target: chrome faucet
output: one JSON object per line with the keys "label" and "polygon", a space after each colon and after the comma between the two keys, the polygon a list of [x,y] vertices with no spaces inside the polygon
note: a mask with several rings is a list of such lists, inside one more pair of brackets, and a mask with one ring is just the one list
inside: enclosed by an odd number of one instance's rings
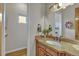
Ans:
{"label": "chrome faucet", "polygon": [[61,40],[61,38],[62,36],[58,37],[55,37],[55,41],[60,42]]}

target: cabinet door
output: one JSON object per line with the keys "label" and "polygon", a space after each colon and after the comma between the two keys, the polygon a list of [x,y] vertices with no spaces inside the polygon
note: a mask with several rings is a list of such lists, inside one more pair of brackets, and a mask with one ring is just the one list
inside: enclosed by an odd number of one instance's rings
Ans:
{"label": "cabinet door", "polygon": [[44,49],[39,47],[38,50],[38,55],[41,56],[45,56],[45,52]]}
{"label": "cabinet door", "polygon": [[45,54],[45,46],[40,43],[37,41],[36,42],[36,55],[39,56],[44,56]]}
{"label": "cabinet door", "polygon": [[51,53],[46,52],[46,56],[54,56],[50,54]]}
{"label": "cabinet door", "polygon": [[57,51],[56,51],[52,49],[52,50],[48,48],[46,48],[46,51],[47,55],[53,56],[57,56]]}

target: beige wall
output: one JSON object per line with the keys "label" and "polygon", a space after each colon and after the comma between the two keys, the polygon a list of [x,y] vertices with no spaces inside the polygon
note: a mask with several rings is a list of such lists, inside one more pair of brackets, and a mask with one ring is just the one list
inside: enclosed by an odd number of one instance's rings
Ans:
{"label": "beige wall", "polygon": [[4,4],[0,3],[0,12],[4,11],[3,10],[3,5]]}
{"label": "beige wall", "polygon": [[[1,52],[2,42],[2,16],[0,16],[0,54],[1,56]],[[0,13],[4,12],[3,11],[3,6],[0,2]]]}

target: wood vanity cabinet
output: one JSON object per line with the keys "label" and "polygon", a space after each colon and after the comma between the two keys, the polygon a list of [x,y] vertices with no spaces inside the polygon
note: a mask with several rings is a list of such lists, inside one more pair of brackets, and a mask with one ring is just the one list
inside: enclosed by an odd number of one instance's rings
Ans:
{"label": "wood vanity cabinet", "polygon": [[46,51],[45,53],[45,47],[43,45],[39,44],[38,49],[38,55],[41,56],[45,56]]}
{"label": "wood vanity cabinet", "polygon": [[42,45],[37,41],[36,42],[36,55],[39,56],[45,56],[45,47]]}
{"label": "wood vanity cabinet", "polygon": [[39,56],[59,56],[60,55],[59,52],[46,46],[41,43],[37,41],[36,42],[36,55]]}
{"label": "wood vanity cabinet", "polygon": [[51,50],[50,48],[46,48],[46,56],[57,56],[57,51]]}
{"label": "wood vanity cabinet", "polygon": [[50,48],[47,46],[41,43],[37,40],[36,41],[36,56],[73,56],[73,55],[67,52],[63,51],[64,52],[56,50],[52,48]]}

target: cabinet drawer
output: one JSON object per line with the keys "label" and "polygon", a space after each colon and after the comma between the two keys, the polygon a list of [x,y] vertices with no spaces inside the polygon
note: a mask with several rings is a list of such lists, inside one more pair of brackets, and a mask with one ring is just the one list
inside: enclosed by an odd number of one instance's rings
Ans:
{"label": "cabinet drawer", "polygon": [[57,56],[57,52],[53,50],[46,48],[46,52],[52,56]]}

